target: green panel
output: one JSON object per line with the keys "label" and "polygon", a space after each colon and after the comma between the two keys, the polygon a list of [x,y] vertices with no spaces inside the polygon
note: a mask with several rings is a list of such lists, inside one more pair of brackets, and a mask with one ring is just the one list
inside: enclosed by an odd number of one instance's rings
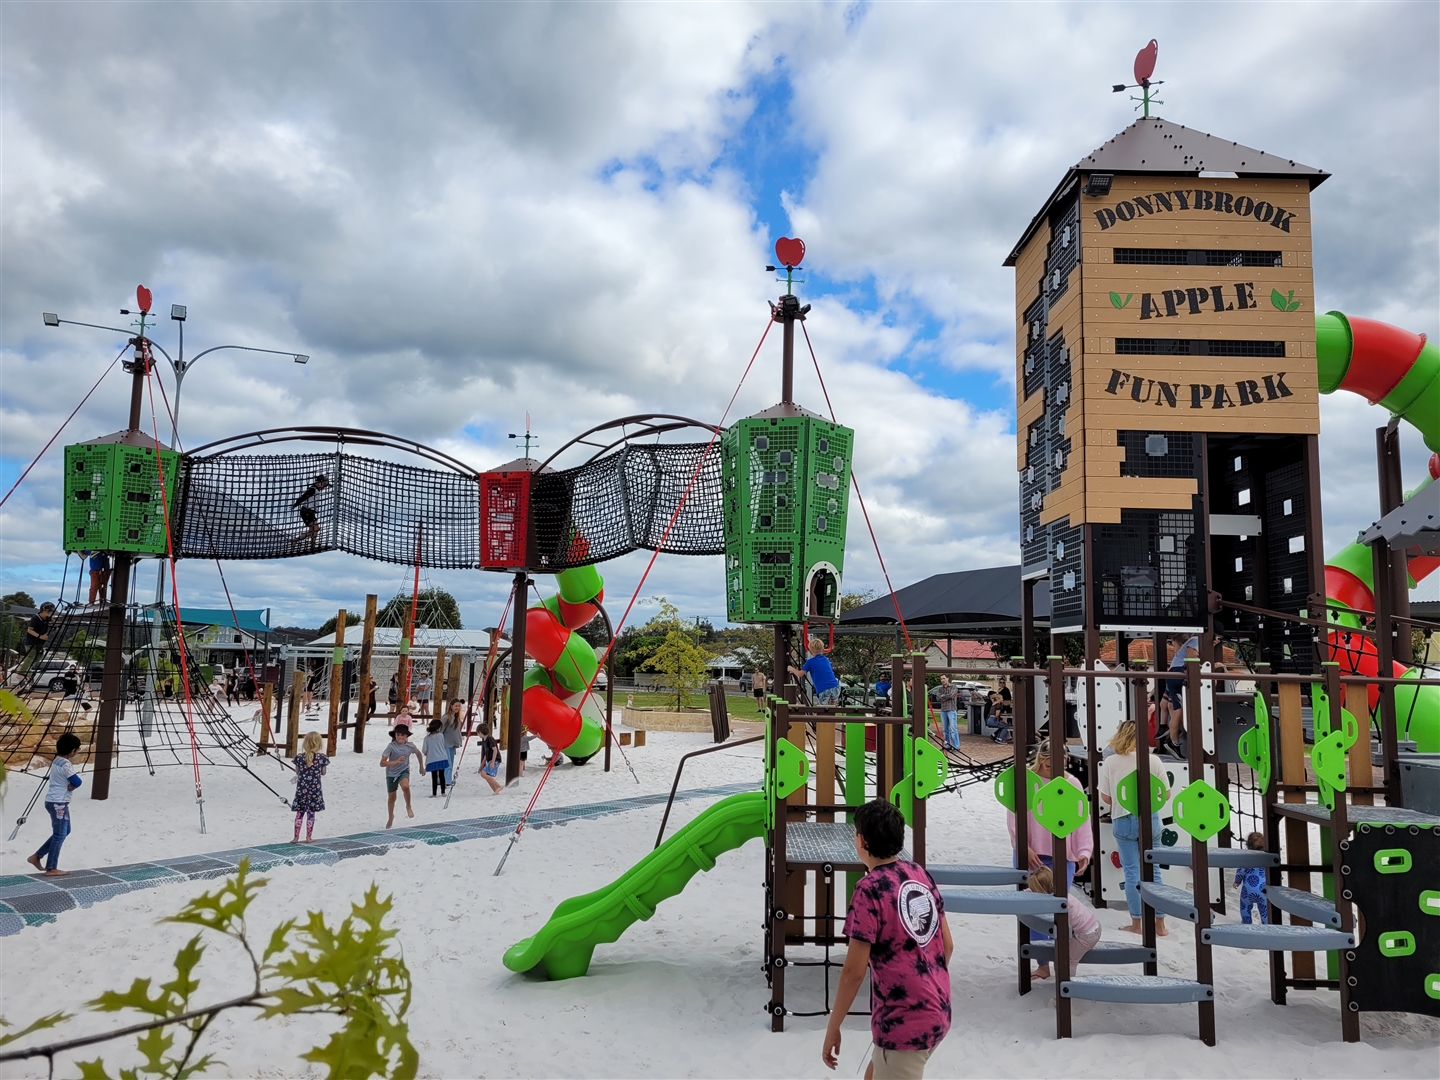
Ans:
{"label": "green panel", "polygon": [[1088,823],[1090,807],[1085,793],[1062,775],[1052,779],[1037,790],[1034,796],[1034,817],[1045,829],[1058,839],[1064,839],[1081,827]]}
{"label": "green panel", "polygon": [[1412,857],[1407,849],[1385,849],[1376,852],[1374,858],[1374,866],[1377,872],[1384,874],[1396,874],[1408,872],[1412,867]]}
{"label": "green panel", "polygon": [[166,510],[174,517],[179,455],[163,448],[159,452],[164,469],[166,505],[162,503],[159,472],[154,449],[110,443],[93,445],[81,444],[66,447],[63,534],[63,545],[66,551],[92,550],[119,551],[146,554],[165,554],[167,550],[165,530]]}
{"label": "green panel", "polygon": [[1382,932],[1377,939],[1377,946],[1382,955],[1388,958],[1395,958],[1413,955],[1416,948],[1415,936],[1407,930]]}
{"label": "green panel", "polygon": [[1191,783],[1176,796],[1172,808],[1174,824],[1196,840],[1207,841],[1224,827],[1230,816],[1230,808],[1227,800],[1211,785],[1201,778]]}
{"label": "green panel", "polygon": [[[1131,772],[1117,783],[1115,794],[1116,800],[1122,808],[1132,814],[1139,814],[1139,796],[1138,770]],[[1163,780],[1152,773],[1150,787],[1152,807],[1152,813],[1157,812],[1163,807],[1168,797],[1168,789]]]}
{"label": "green panel", "polygon": [[825,580],[810,614],[833,615],[838,604],[839,578],[843,569],[853,431],[811,416],[745,418],[727,430],[721,444],[722,457],[723,517],[726,545],[726,617],[733,622],[802,622],[807,616],[807,589],[814,569],[824,563],[835,572]]}
{"label": "green panel", "polygon": [[1269,714],[1267,702],[1263,694],[1257,691],[1254,696],[1255,725],[1240,736],[1238,747],[1241,760],[1255,771],[1258,791],[1268,792],[1271,778],[1271,744],[1269,730]]}
{"label": "green panel", "polygon": [[[1001,771],[995,778],[994,789],[997,800],[1005,809],[1013,813],[1015,804],[1013,792],[1014,766],[1012,765]],[[1032,770],[1026,769],[1027,808],[1033,809],[1036,794],[1046,783],[1039,775]]]}

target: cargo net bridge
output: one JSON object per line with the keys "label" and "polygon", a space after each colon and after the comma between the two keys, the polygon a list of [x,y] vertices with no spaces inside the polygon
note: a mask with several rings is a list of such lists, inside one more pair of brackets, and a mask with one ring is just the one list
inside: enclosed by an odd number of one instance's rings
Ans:
{"label": "cargo net bridge", "polygon": [[[637,441],[689,427],[715,429],[681,417],[641,416],[612,421],[571,440],[545,462],[524,461],[484,474],[438,450],[370,430],[313,427],[255,432],[199,447],[182,457],[173,528],[176,558],[277,559],[337,550],[379,561],[438,569],[478,569],[495,564],[482,555],[482,484],[490,477],[524,477],[529,509],[529,542],[535,570],[553,571],[600,562],[640,549],[690,555],[724,554],[720,461],[705,445]],[[594,449],[590,459],[574,467],[556,470],[549,463],[579,445]],[[326,450],[302,453],[247,452],[295,442],[329,444]],[[350,452],[360,446],[421,458],[421,465]],[[497,508],[487,524],[511,524]]]}

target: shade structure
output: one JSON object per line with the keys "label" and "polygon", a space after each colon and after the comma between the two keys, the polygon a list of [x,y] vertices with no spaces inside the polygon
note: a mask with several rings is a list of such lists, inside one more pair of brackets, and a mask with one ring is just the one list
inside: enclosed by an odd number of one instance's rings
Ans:
{"label": "shade structure", "polygon": [[[1022,592],[1021,566],[1014,565],[938,574],[898,589],[894,600],[887,594],[841,615],[840,631],[862,632],[866,629],[897,626],[896,601],[908,629],[925,633],[967,635],[1000,630],[1017,630],[1021,622]],[[1034,594],[1034,615],[1037,628],[1049,627],[1050,603],[1048,581],[1037,581]]]}

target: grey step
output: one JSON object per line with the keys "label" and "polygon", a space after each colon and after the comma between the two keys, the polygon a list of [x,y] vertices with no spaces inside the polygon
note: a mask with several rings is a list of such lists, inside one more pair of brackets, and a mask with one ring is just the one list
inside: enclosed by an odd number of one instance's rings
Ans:
{"label": "grey step", "polygon": [[960,886],[988,886],[1023,885],[1027,882],[1028,872],[1009,867],[972,864],[930,864],[925,867],[937,885]]}
{"label": "grey step", "polygon": [[1201,943],[1221,947],[1256,949],[1275,952],[1306,951],[1328,951],[1353,948],[1357,942],[1353,934],[1318,926],[1271,925],[1257,924],[1223,924],[1201,930]]}
{"label": "grey step", "polygon": [[1018,916],[1020,921],[1033,931],[1053,937],[1055,933],[1055,925],[1053,916],[1049,915],[1022,914]]}
{"label": "grey step", "polygon": [[1181,1003],[1214,1000],[1214,986],[1187,980],[1163,977],[1123,975],[1108,975],[1071,979],[1060,983],[1061,995],[1072,999],[1127,1003]]}
{"label": "grey step", "polygon": [[988,888],[941,888],[946,913],[1010,915],[1032,914],[1049,915],[1068,909],[1068,900],[1053,895]]}
{"label": "grey step", "polygon": [[[1153,963],[1157,961],[1157,953],[1155,949],[1123,942],[1109,942],[1101,941],[1081,958],[1081,964],[1092,964],[1115,965]],[[1021,955],[1042,963],[1050,963],[1054,961],[1055,946],[1053,942],[1029,942],[1021,947]]]}
{"label": "grey step", "polygon": [[[1208,848],[1207,861],[1210,867],[1235,868],[1267,867],[1280,865],[1280,854],[1241,848]],[[1192,863],[1192,850],[1188,847],[1150,849],[1146,853],[1146,861],[1152,864],[1189,867]]]}
{"label": "grey step", "polygon": [[1293,915],[1301,917],[1319,925],[1339,929],[1342,924],[1341,917],[1333,901],[1308,891],[1274,885],[1266,887],[1266,895],[1274,906]]}
{"label": "grey step", "polygon": [[1192,894],[1186,890],[1173,886],[1142,881],[1138,886],[1142,899],[1159,914],[1184,919],[1193,923],[1198,922],[1198,914]]}

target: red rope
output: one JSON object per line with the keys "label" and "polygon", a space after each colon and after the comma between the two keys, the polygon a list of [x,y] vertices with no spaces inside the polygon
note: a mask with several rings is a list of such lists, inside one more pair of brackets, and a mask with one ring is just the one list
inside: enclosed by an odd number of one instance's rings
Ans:
{"label": "red rope", "polygon": [[154,408],[154,395],[151,383],[151,367],[147,364],[146,381],[152,418],[152,432],[155,440],[157,469],[166,536],[167,558],[169,565],[173,606],[175,614],[177,641],[180,657],[182,682],[185,694],[186,710],[186,720],[192,751],[192,765],[197,801],[201,805],[202,825],[203,831],[203,797],[198,754],[198,748],[193,719],[193,701],[188,673],[188,653],[184,636],[175,569],[176,565],[168,506],[168,496],[165,483],[163,462],[160,452],[161,444],[158,438],[158,425]]}
{"label": "red rope", "polygon": [[51,437],[36,457],[18,478],[3,498],[0,498],[0,506],[4,505],[55,441],[108,374],[130,346],[128,344],[106,367],[95,384]]}
{"label": "red rope", "polygon": [[[774,319],[769,319],[758,343],[718,423],[709,440],[645,569],[620,619],[614,626],[612,638],[600,660],[596,675],[604,668],[655,562],[678,518],[719,434],[768,335]],[[516,827],[512,842],[519,837],[555,764],[555,757],[552,757]],[[582,709],[595,688],[593,676],[579,705]],[[514,669],[512,660],[512,678]]]}

